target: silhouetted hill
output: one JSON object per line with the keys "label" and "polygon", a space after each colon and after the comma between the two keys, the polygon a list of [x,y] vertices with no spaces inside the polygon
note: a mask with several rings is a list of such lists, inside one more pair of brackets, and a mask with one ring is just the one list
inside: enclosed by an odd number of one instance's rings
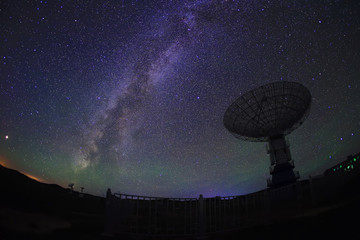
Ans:
{"label": "silhouetted hill", "polygon": [[39,182],[30,178],[15,170],[9,169],[0,165],[0,239],[73,239],[77,238],[92,239],[98,239],[103,229],[103,223],[105,207],[105,198],[77,192],[72,192],[55,184],[48,184]]}
{"label": "silhouetted hill", "polygon": [[104,206],[105,198],[100,197],[87,194],[82,194],[76,191],[72,192],[68,189],[65,189],[55,184],[50,184],[42,183],[30,178],[15,170],[9,169],[0,165],[0,191],[2,196],[0,199],[0,205],[13,207],[20,209],[32,211],[32,210],[49,212],[67,212],[71,211],[93,213],[104,213]]}
{"label": "silhouetted hill", "polygon": [[[108,239],[103,237],[105,214],[105,198],[74,192],[54,184],[41,183],[26,176],[14,170],[6,168],[0,165],[0,240],[7,239]],[[323,201],[316,206],[307,208],[302,214],[285,219],[236,230],[211,234],[207,236],[209,240],[222,239],[238,239],[242,238],[261,239],[274,237],[281,239],[333,238],[360,239],[360,234],[357,230],[357,218],[360,213],[360,187],[360,174],[354,171],[352,175],[336,176],[331,176],[325,179],[324,188],[334,189],[327,201]],[[133,237],[124,235],[114,239],[170,239],[170,238],[145,235],[141,236],[135,235]],[[193,239],[190,237],[178,236],[173,239]],[[308,180],[302,183],[308,185]]]}

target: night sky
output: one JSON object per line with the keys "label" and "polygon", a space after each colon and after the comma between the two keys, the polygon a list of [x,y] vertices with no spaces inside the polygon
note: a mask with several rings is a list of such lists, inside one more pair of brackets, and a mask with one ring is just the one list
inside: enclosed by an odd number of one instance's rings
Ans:
{"label": "night sky", "polygon": [[16,169],[47,183],[55,183],[65,187],[72,182],[76,191],[85,186],[84,192],[103,196],[109,187],[114,192],[142,195],[170,197],[224,196],[244,194],[265,188],[270,164],[264,143],[245,142],[234,138],[223,126],[223,116],[228,106],[243,93],[263,84],[276,81],[293,81],[302,83],[310,90],[313,98],[310,114],[302,126],[288,136],[293,159],[302,179],[318,174],[360,150],[360,1],[218,1],[212,0],[184,1],[144,0],[44,1],[6,0],[0,2],[0,164]]}

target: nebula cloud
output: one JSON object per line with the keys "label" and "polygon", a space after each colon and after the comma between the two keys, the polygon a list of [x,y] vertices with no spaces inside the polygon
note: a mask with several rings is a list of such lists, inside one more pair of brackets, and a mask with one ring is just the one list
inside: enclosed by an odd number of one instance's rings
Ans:
{"label": "nebula cloud", "polygon": [[82,169],[92,165],[97,165],[100,161],[111,162],[118,162],[125,158],[128,152],[133,149],[135,136],[142,128],[142,122],[144,119],[143,112],[146,105],[152,101],[152,96],[157,85],[163,84],[163,80],[174,64],[178,62],[181,56],[182,48],[180,43],[177,40],[165,47],[158,55],[157,59],[142,59],[141,64],[137,63],[132,66],[130,77],[126,85],[119,90],[114,98],[115,100],[94,122],[89,128],[84,137],[85,142],[76,157],[76,167]]}

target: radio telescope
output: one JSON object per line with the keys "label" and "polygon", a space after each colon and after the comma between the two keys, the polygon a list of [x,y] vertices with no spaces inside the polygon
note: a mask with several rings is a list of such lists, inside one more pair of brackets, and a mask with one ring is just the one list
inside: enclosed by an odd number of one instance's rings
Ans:
{"label": "radio telescope", "polygon": [[308,89],[300,83],[283,81],[279,82],[275,82],[264,85],[245,93],[229,106],[225,113],[223,121],[225,128],[237,138],[247,141],[260,142],[268,142],[267,147],[267,153],[270,154],[270,173],[272,176],[267,182],[269,187],[276,187],[295,182],[299,177],[298,171],[293,171],[294,163],[289,150],[289,145],[285,139],[285,136],[293,131],[301,125],[309,114],[311,103],[311,95]]}

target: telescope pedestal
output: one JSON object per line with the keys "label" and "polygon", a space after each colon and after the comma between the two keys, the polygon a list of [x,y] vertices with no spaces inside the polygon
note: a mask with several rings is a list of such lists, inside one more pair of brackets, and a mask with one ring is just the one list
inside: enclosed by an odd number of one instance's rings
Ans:
{"label": "telescope pedestal", "polygon": [[285,137],[282,133],[281,135],[271,136],[268,142],[267,153],[270,154],[270,160],[271,164],[270,169],[270,174],[272,175],[271,179],[268,179],[268,187],[277,187],[281,186],[295,182],[299,178],[299,174],[297,171],[293,171],[294,167],[294,163],[291,157],[289,146],[285,139]]}

